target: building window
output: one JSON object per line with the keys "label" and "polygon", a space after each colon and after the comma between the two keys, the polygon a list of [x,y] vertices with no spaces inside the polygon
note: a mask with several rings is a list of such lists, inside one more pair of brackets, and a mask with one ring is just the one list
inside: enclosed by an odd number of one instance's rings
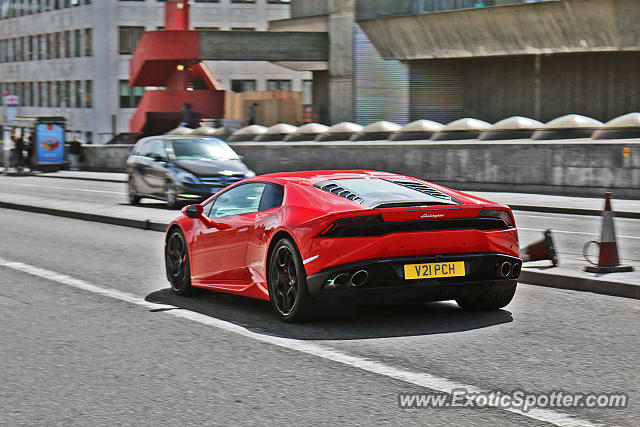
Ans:
{"label": "building window", "polygon": [[252,91],[256,90],[256,80],[232,80],[231,84],[232,92],[238,93]]}
{"label": "building window", "polygon": [[120,88],[119,92],[120,102],[120,108],[135,108],[138,104],[142,98],[144,94],[144,87],[130,87],[128,80],[120,80],[119,84]]}
{"label": "building window", "polygon": [[92,56],[92,28],[88,28],[84,30],[84,55],[87,56]]}
{"label": "building window", "polygon": [[64,106],[67,107],[73,107],[72,102],[73,101],[71,83],[70,81],[64,81],[63,92]]}
{"label": "building window", "polygon": [[83,105],[82,101],[84,97],[83,98],[82,82],[80,81],[75,81],[74,84],[74,89],[75,99],[74,104],[76,108],[81,108],[84,106]]}
{"label": "building window", "polygon": [[231,30],[234,31],[254,31],[256,30],[255,27],[232,27]]}
{"label": "building window", "polygon": [[232,0],[232,3],[255,3],[255,0]]}
{"label": "building window", "polygon": [[78,57],[82,56],[82,31],[80,30],[74,30],[74,49],[75,57]]}
{"label": "building window", "polygon": [[219,29],[219,27],[194,27],[194,30],[203,31],[218,31]]}
{"label": "building window", "polygon": [[62,107],[63,105],[63,82],[53,82],[54,88],[55,98],[54,105],[57,107]]}
{"label": "building window", "polygon": [[61,33],[57,31],[54,35],[54,41],[55,47],[54,54],[55,58],[60,58],[62,57],[61,52],[61,48],[62,46],[60,38],[61,38]]}
{"label": "building window", "polygon": [[92,108],[93,106],[93,87],[92,80],[88,80],[86,81],[85,82],[85,89],[84,93],[85,97],[84,104],[86,108]]}
{"label": "building window", "polygon": [[28,60],[30,61],[34,60],[34,38],[33,36],[29,36],[28,39]]}
{"label": "building window", "polygon": [[118,26],[119,34],[119,54],[133,54],[140,39],[146,28],[139,26]]}
{"label": "building window", "polygon": [[70,31],[66,31],[65,30],[63,39],[65,48],[65,58],[69,58],[72,57],[72,50],[71,46],[72,40],[72,32]]}
{"label": "building window", "polygon": [[276,90],[285,91],[292,91],[291,80],[268,80],[267,83],[267,90],[270,91],[278,91]]}
{"label": "building window", "polygon": [[52,33],[48,33],[50,34],[46,34],[47,52],[47,59],[54,59],[55,57],[55,51],[54,34]]}

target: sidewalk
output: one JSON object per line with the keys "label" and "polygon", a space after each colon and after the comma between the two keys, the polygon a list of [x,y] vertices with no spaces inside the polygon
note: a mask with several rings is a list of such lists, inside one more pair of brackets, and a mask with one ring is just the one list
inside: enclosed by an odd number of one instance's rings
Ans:
{"label": "sidewalk", "polygon": [[[132,206],[124,203],[115,205],[74,201],[72,205],[66,200],[61,200],[0,192],[0,208],[14,209],[149,230],[164,232],[168,224],[175,218],[180,215],[180,211],[164,209],[157,203],[151,203],[146,206]],[[561,266],[550,268],[550,261],[527,263],[521,274],[520,282],[535,285],[589,292],[629,298],[640,299],[640,262],[630,264],[635,268],[634,272],[599,275],[584,272],[585,262],[577,257],[571,258],[562,253]],[[558,209],[565,209],[567,213],[574,213],[575,209],[600,216],[603,200],[597,199],[512,193],[470,192],[480,197],[499,202],[514,201],[525,204],[526,210],[554,207]],[[90,180],[113,182],[126,182],[126,174],[64,171],[53,174],[39,174],[37,175],[63,179]],[[616,216],[620,216],[620,209],[626,209],[627,217],[640,218],[640,201],[628,200],[613,200]]]}
{"label": "sidewalk", "polygon": [[[522,193],[466,191],[478,197],[500,203],[507,204],[514,210],[550,213],[587,215],[600,216],[604,205],[604,198],[571,197],[565,196]],[[69,179],[125,183],[127,182],[127,173],[113,173],[78,171],[60,171],[51,173],[38,173],[32,176],[63,179]],[[613,207],[617,217],[640,219],[640,200],[613,199]]]}

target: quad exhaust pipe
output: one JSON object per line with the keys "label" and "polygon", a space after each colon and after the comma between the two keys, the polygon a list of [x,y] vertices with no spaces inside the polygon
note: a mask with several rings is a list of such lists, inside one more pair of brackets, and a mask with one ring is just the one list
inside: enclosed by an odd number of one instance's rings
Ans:
{"label": "quad exhaust pipe", "polygon": [[511,274],[511,270],[512,268],[510,263],[505,261],[505,262],[502,263],[500,267],[500,276],[503,278],[507,278]]}
{"label": "quad exhaust pipe", "polygon": [[368,272],[365,270],[360,270],[356,272],[351,276],[351,285],[354,287],[359,287],[363,285],[367,281],[368,277]]}
{"label": "quad exhaust pipe", "polygon": [[517,278],[519,275],[521,270],[521,266],[519,262],[511,263],[507,261],[505,261],[496,265],[497,274],[498,279]]}
{"label": "quad exhaust pipe", "polygon": [[326,281],[324,287],[326,289],[336,289],[350,287],[360,287],[364,285],[368,279],[368,274],[367,270],[359,270],[352,274],[346,273],[340,273]]}

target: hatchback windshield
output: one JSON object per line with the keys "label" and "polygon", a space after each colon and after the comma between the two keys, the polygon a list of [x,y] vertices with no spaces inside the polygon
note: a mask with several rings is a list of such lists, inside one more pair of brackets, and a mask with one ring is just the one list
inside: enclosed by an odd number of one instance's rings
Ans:
{"label": "hatchback windshield", "polygon": [[174,153],[177,160],[223,160],[238,159],[238,155],[224,142],[216,139],[177,139],[171,141]]}

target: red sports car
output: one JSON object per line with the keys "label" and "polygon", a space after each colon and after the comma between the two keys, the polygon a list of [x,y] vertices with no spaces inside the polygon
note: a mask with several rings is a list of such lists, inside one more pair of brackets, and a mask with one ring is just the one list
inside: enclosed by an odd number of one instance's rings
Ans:
{"label": "red sports car", "polygon": [[518,234],[511,211],[508,207],[408,176],[375,171],[309,171],[265,175],[247,179],[229,187],[202,203],[183,208],[184,215],[172,222],[167,229],[165,251],[166,271],[173,290],[178,294],[188,294],[198,287],[269,300],[283,321],[295,321],[306,318],[332,303],[376,303],[454,300],[464,309],[496,309],[506,306],[513,297],[522,262],[519,256]]}

